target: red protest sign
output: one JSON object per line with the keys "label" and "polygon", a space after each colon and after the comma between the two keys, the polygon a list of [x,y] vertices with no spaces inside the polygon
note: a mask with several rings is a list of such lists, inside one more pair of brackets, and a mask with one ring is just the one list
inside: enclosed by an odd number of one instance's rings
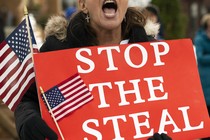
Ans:
{"label": "red protest sign", "polygon": [[[209,136],[210,123],[201,86],[191,40],[186,39],[174,40],[169,41],[120,45],[101,46],[71,49],[37,54],[34,55],[36,77],[38,89],[41,85],[45,91],[56,85],[62,81],[78,72],[88,87],[94,99],[70,114],[58,122],[65,139],[88,140],[99,139],[112,140],[110,139],[121,140],[126,140],[135,139],[142,140],[152,136],[154,132],[166,133],[175,140],[182,139],[189,140]],[[58,131],[46,107],[40,98],[40,105],[43,118],[57,133]]]}

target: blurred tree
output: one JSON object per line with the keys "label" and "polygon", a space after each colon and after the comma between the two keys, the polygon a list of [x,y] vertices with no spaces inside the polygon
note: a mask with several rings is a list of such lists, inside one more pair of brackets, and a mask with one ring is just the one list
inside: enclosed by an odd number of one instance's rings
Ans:
{"label": "blurred tree", "polygon": [[160,16],[164,29],[164,38],[167,39],[174,39],[185,38],[186,36],[187,18],[187,17],[183,12],[181,8],[181,4],[180,0],[171,0],[173,1],[165,0],[152,0],[152,4],[153,4],[159,7],[160,12]]}

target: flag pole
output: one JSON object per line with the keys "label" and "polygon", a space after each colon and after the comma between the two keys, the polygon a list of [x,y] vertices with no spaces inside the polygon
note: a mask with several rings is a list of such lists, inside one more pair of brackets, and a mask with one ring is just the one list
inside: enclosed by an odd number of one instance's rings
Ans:
{"label": "flag pole", "polygon": [[40,89],[41,93],[43,96],[48,108],[49,108],[49,110],[54,121],[54,123],[55,123],[58,130],[62,139],[63,140],[65,140],[60,128],[56,120],[51,108],[49,104],[45,95],[44,91],[40,85]]}
{"label": "flag pole", "polygon": [[32,43],[30,30],[29,21],[28,10],[26,4],[27,6],[27,0],[24,0],[24,13],[26,20],[27,30],[28,34],[29,44],[32,56],[32,61],[33,59],[33,48]]}

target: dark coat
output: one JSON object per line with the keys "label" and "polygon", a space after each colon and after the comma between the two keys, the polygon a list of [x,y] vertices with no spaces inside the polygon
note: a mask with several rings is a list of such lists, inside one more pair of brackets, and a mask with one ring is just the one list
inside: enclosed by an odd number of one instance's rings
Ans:
{"label": "dark coat", "polygon": [[62,41],[58,40],[55,36],[48,36],[46,39],[46,40],[42,46],[41,45],[40,52],[46,52],[60,50],[67,49],[68,47],[68,42],[66,41]]}

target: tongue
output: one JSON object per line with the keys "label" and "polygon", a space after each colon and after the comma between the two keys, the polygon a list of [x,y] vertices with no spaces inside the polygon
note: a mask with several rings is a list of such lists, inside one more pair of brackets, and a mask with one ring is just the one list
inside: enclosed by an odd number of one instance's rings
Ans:
{"label": "tongue", "polygon": [[104,8],[104,12],[105,16],[110,18],[115,16],[115,9],[111,8]]}

